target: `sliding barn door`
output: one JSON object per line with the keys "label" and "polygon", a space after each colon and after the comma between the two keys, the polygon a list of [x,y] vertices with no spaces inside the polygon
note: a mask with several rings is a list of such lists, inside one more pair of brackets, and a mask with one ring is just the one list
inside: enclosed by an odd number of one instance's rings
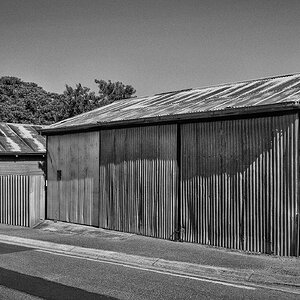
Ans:
{"label": "sliding barn door", "polygon": [[297,113],[288,115],[236,120],[230,120],[184,124],[181,128],[182,152],[181,191],[181,208],[182,240],[235,249],[281,255],[299,256],[299,237],[298,160],[298,146],[299,122]]}
{"label": "sliding barn door", "polygon": [[47,199],[47,218],[63,221],[88,225],[98,226],[99,181],[99,132],[90,132],[88,133],[80,133],[52,136],[48,136],[47,171],[48,176]]}
{"label": "sliding barn door", "polygon": [[176,125],[168,125],[166,126],[155,126],[106,130],[100,131],[100,192],[99,215],[99,227],[135,233],[167,239],[174,239],[177,208],[177,196],[178,182]]}

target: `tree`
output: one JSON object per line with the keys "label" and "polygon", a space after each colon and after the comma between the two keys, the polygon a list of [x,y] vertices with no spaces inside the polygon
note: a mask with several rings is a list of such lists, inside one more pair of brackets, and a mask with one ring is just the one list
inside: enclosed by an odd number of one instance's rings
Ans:
{"label": "tree", "polygon": [[77,115],[94,109],[118,100],[130,98],[135,93],[135,89],[129,85],[125,85],[120,82],[115,82],[100,80],[94,80],[99,89],[98,94],[83,86],[79,83],[74,88],[66,84],[65,91],[61,94],[47,92],[34,83],[24,82],[20,78],[4,76],[0,78],[0,103],[1,107],[0,114],[0,122],[25,123],[48,125]]}
{"label": "tree", "polygon": [[77,115],[94,109],[94,105],[92,104],[96,101],[96,96],[94,92],[90,92],[89,88],[82,86],[79,82],[74,89],[67,84],[65,90],[61,96],[57,99],[56,104],[59,109],[56,115],[57,121],[72,117]]}
{"label": "tree", "polygon": [[104,99],[104,101],[110,103],[116,100],[126,99],[131,97],[137,91],[130,85],[125,85],[121,82],[118,81],[114,83],[109,80],[107,82],[103,80],[97,80],[96,78],[95,83],[98,84],[99,92],[100,97]]}
{"label": "tree", "polygon": [[96,78],[95,82],[98,86],[99,90],[97,95],[93,92],[90,91],[90,88],[85,87],[80,84],[76,84],[75,89],[67,84],[65,90],[56,103],[59,108],[56,115],[56,121],[57,121],[72,117],[77,115],[97,108],[108,104],[118,100],[124,99],[131,98],[136,91],[133,87],[129,85],[125,85],[121,82],[116,82],[114,83],[109,80],[107,82],[103,80],[97,80]]}
{"label": "tree", "polygon": [[53,103],[58,96],[58,94],[53,93],[49,93],[44,90],[35,83],[23,82],[20,78],[6,76],[0,78],[0,103],[1,107],[0,114],[0,121],[5,122],[23,123],[42,124],[49,124],[55,122],[54,116],[52,112],[53,108]]}

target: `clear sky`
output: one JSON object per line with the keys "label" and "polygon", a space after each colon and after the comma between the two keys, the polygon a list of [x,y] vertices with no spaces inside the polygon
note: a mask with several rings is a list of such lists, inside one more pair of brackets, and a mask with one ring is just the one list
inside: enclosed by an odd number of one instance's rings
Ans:
{"label": "clear sky", "polygon": [[0,76],[6,75],[19,77],[25,81],[34,81],[48,91],[62,92],[66,83],[72,85],[79,82],[95,90],[94,78],[117,81],[133,85],[137,90],[137,96],[151,95],[160,92],[259,78],[268,76],[300,72],[300,0],[292,0],[147,0],[0,0]]}

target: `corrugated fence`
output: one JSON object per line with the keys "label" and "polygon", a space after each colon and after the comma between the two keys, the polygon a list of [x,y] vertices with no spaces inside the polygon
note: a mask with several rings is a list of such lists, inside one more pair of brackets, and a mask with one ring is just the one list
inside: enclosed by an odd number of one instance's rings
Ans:
{"label": "corrugated fence", "polygon": [[0,223],[4,224],[24,226],[32,227],[33,226],[45,218],[45,194],[44,190],[45,186],[44,181],[44,176],[39,175],[37,176],[13,175],[8,175],[4,176],[0,176]]}

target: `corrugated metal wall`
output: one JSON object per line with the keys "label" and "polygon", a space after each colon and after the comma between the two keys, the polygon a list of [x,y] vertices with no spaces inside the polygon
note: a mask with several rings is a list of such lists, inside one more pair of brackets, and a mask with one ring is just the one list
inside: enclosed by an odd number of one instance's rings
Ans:
{"label": "corrugated metal wall", "polygon": [[33,226],[38,223],[42,220],[45,220],[45,179],[44,175],[40,176],[29,176],[29,219],[30,217],[29,226]]}
{"label": "corrugated metal wall", "polygon": [[8,175],[6,176],[0,176],[0,223],[4,224],[24,226],[33,226],[45,218],[44,206],[45,200],[45,191],[44,189],[45,185],[44,176],[34,176],[12,175]]}
{"label": "corrugated metal wall", "polygon": [[0,176],[3,175],[43,175],[44,173],[40,166],[42,163],[42,161],[0,161]]}
{"label": "corrugated metal wall", "polygon": [[[170,125],[152,126],[105,130],[99,132],[79,133],[48,137],[48,197],[47,206],[48,218],[152,236],[167,239],[175,239],[175,231],[181,226],[181,239],[185,241],[256,252],[284,255],[299,256],[299,240],[300,234],[298,186],[299,119],[297,114],[288,114],[281,116],[276,116]],[[61,180],[58,180],[57,170],[61,170]]]}
{"label": "corrugated metal wall", "polygon": [[[48,187],[47,210],[47,218],[52,219],[82,224],[98,226],[99,181],[99,132],[93,132],[89,133],[79,133],[48,137],[47,165],[48,175],[47,179]],[[60,180],[57,176],[61,176]]]}
{"label": "corrugated metal wall", "polygon": [[106,228],[168,239],[174,239],[176,215],[178,181],[177,158],[177,125],[167,125],[165,126],[157,126],[101,131],[100,160],[100,193],[99,216],[99,226]]}
{"label": "corrugated metal wall", "polygon": [[299,224],[298,173],[298,138],[299,122],[297,113],[281,116],[188,124],[181,125],[182,155],[181,186],[181,207],[182,211],[181,220],[182,229],[181,238],[185,241],[257,252],[299,256]]}

